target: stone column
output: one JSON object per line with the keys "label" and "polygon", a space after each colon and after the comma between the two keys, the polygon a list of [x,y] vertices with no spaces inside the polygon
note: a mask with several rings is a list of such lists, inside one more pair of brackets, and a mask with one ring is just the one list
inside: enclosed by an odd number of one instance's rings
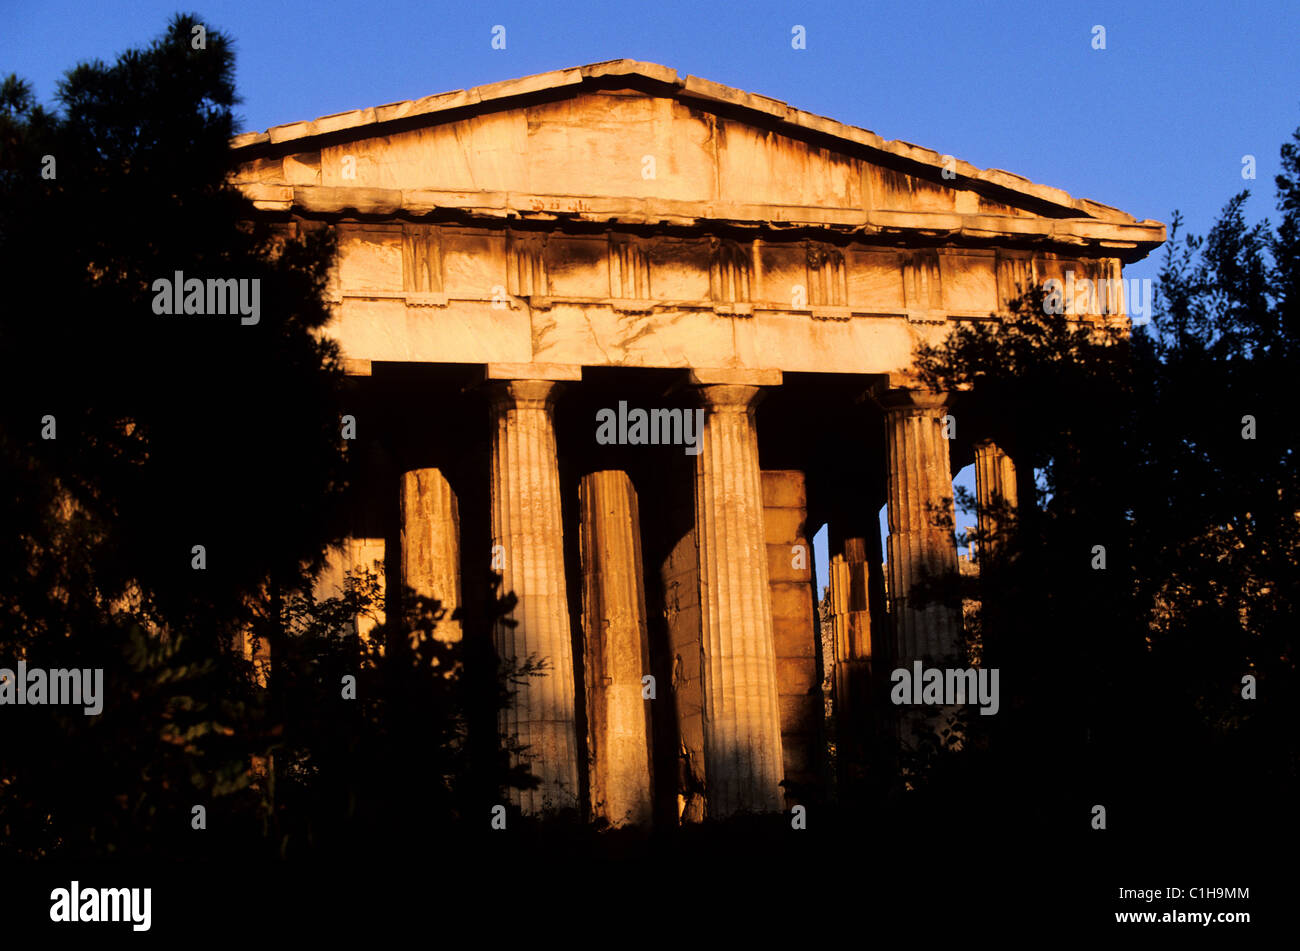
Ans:
{"label": "stone column", "polygon": [[461,641],[461,620],[451,618],[461,602],[459,548],[459,518],[457,500],[447,480],[437,468],[411,470],[403,474],[400,504],[401,518],[401,565],[403,585],[423,597],[438,600],[445,613],[433,630],[437,639],[450,642]]}
{"label": "stone column", "polygon": [[541,781],[539,788],[513,792],[523,811],[530,814],[577,806],[578,772],[574,716],[574,672],[563,554],[561,506],[553,412],[557,383],[546,380],[506,380],[491,383],[491,523],[493,564],[503,574],[502,594],[513,592],[519,601],[509,617],[515,625],[498,624],[495,633],[496,650],[503,660],[522,662],[531,654],[546,661],[547,669],[542,677],[529,677],[517,688],[513,704],[501,713],[501,732],[528,746],[520,758]]}
{"label": "stone column", "polygon": [[779,811],[782,807],[783,766],[759,457],[753,410],[761,388],[752,385],[720,384],[699,386],[707,413],[696,459],[695,499],[704,667],[705,749],[709,815],[721,817],[744,811]]}
{"label": "stone column", "polygon": [[1017,507],[1016,471],[1012,459],[991,440],[984,440],[975,444],[975,463],[978,528],[983,539],[976,557],[982,562],[987,554],[991,556],[996,549],[999,535],[1007,529],[1006,521],[1013,517]]}
{"label": "stone column", "polygon": [[584,575],[583,616],[588,732],[593,812],[615,825],[649,823],[652,817],[651,785],[647,706],[641,678],[650,672],[637,495],[629,477],[623,471],[600,471],[586,475],[579,484],[581,555]]}
{"label": "stone column", "polygon": [[387,584],[384,567],[386,560],[386,540],[381,538],[346,537],[338,544],[329,546],[325,553],[325,565],[313,581],[312,600],[320,601],[345,595],[348,578],[356,573],[364,571],[374,574],[378,583],[377,597],[369,612],[352,618],[353,631],[368,643],[375,627],[384,623]]}
{"label": "stone column", "polygon": [[796,470],[766,470],[761,473],[764,499],[764,524],[772,608],[774,650],[786,800],[807,803],[812,794],[812,788],[822,782],[820,736],[825,715],[824,698],[820,688],[822,677],[817,660],[819,633],[813,581],[813,557],[807,531],[807,502],[804,471]]}
{"label": "stone column", "polygon": [[888,592],[895,636],[895,666],[909,666],[916,658],[935,665],[951,663],[965,667],[959,605],[932,601],[924,603],[914,585],[955,585],[958,568],[953,522],[953,497],[948,441],[943,435],[944,395],[911,390],[888,390],[875,397],[884,411],[887,440],[888,476]]}
{"label": "stone column", "polygon": [[857,755],[859,745],[868,737],[871,726],[872,629],[868,590],[869,570],[865,538],[849,538],[844,541],[843,554],[835,554],[830,563],[831,624],[833,639],[833,697],[839,733],[838,743],[841,766],[850,765],[845,761]]}

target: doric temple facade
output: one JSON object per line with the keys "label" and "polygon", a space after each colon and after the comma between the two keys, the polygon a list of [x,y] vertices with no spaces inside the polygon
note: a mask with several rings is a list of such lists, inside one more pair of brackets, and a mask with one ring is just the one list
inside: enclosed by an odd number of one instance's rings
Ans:
{"label": "doric temple facade", "polygon": [[[869,727],[872,666],[963,660],[960,605],[913,596],[913,582],[957,573],[951,473],[974,460],[981,506],[1016,498],[1013,460],[974,422],[952,418],[950,395],[923,390],[910,368],[916,344],[941,340],[955,322],[996,319],[1023,290],[1051,279],[1103,289],[1076,302],[1079,319],[1124,320],[1121,269],[1164,241],[1165,227],[1002,171],[988,170],[655,64],[618,60],[285,125],[236,138],[237,182],[262,214],[290,229],[334,228],[341,252],[329,292],[337,311],[332,327],[354,380],[356,446],[363,460],[350,539],[336,554],[334,573],[377,562],[387,577],[473,617],[493,597],[492,573],[517,599],[510,621],[494,627],[499,656],[545,658],[547,671],[521,687],[501,720],[541,785],[517,795],[526,813],[574,806],[615,823],[672,822],[778,810],[815,795],[825,775],[825,674],[841,734]],[[823,652],[810,535],[830,525],[832,638]],[[889,509],[885,551],[876,524],[882,504]]]}

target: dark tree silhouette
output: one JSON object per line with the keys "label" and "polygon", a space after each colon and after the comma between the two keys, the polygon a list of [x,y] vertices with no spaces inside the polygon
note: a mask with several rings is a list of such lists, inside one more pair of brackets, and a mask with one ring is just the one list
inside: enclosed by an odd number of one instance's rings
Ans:
{"label": "dark tree silhouette", "polygon": [[[1217,840],[1286,823],[1297,780],[1295,610],[1300,591],[1300,498],[1295,453],[1300,430],[1288,396],[1298,353],[1300,131],[1282,150],[1283,172],[1277,179],[1281,225],[1245,224],[1245,193],[1231,199],[1206,237],[1180,240],[1177,212],[1161,273],[1153,322],[1134,331],[1045,312],[1043,288],[1028,288],[1005,320],[962,325],[941,346],[920,349],[917,363],[930,385],[962,392],[955,411],[1010,451],[1017,462],[1020,504],[1011,537],[982,564],[976,630],[985,666],[1001,668],[1002,712],[994,718],[967,717],[970,744],[931,769],[933,792],[1004,817],[1014,825],[1085,829],[1092,804],[1109,804],[1111,822],[1177,837],[1208,835]],[[1257,700],[1242,698],[1244,677],[1256,679]],[[1105,569],[1094,568],[1096,545],[1105,549]]]}
{"label": "dark tree silhouette", "polygon": [[[495,720],[509,683],[535,671],[529,664],[498,676],[488,619],[467,619],[463,646],[432,637],[436,607],[407,597],[408,612],[360,639],[353,618],[376,607],[374,586],[354,585],[343,599],[317,602],[308,594],[328,544],[341,536],[340,502],[350,468],[340,426],[348,395],[335,344],[319,333],[331,316],[323,292],[335,256],[331,232],[266,221],[231,183],[235,56],[229,38],[192,16],[177,16],[149,46],[70,70],[59,87],[57,112],[38,107],[27,84],[12,76],[0,86],[0,275],[6,288],[0,346],[8,361],[0,391],[0,667],[104,668],[104,711],[88,718],[79,707],[0,707],[0,852],[9,856],[240,856],[296,854],[394,824],[409,809],[442,830],[464,813],[466,796],[502,802],[504,787],[534,781],[521,771],[509,772]],[[258,282],[258,314],[157,314],[155,281],[191,278]],[[191,827],[193,806],[203,805],[217,834],[195,836]],[[342,698],[339,684],[345,673],[358,677],[356,701]],[[269,682],[250,660],[265,648],[273,663]]]}
{"label": "dark tree silhouette", "polygon": [[[6,709],[20,741],[5,744],[2,763],[5,842],[26,853],[144,848],[168,830],[189,828],[190,803],[207,803],[240,787],[248,763],[233,736],[255,696],[241,690],[240,638],[265,612],[266,590],[301,587],[322,555],[346,469],[338,418],[342,379],[334,346],[316,335],[330,315],[321,297],[333,253],[328,236],[248,224],[250,205],[228,182],[235,96],[231,42],[217,29],[196,40],[197,18],[181,16],[150,46],[70,70],[59,86],[56,114],[37,107],[26,84],[11,76],[0,91],[0,267],[10,292],[0,329],[0,348],[13,363],[0,385],[0,657],[42,667],[103,667],[106,710],[96,719],[54,708]],[[239,316],[158,315],[154,282],[176,275],[259,282],[260,318],[254,325]]]}

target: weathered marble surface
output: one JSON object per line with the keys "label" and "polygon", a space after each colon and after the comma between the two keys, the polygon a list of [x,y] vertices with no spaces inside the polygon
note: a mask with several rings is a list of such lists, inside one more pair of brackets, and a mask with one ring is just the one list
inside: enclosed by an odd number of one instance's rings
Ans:
{"label": "weathered marble surface", "polygon": [[[289,125],[235,138],[241,165],[234,179],[263,210],[334,223],[343,249],[333,289],[339,314],[331,329],[351,360],[454,363],[537,362],[582,366],[774,368],[795,371],[905,374],[916,342],[941,338],[951,318],[982,318],[1003,307],[1019,285],[1073,272],[1089,279],[1119,279],[1122,263],[1140,258],[1164,240],[1164,226],[997,170],[979,170],[961,161],[805,113],[778,102],[649,64],[620,60]],[[1088,313],[1122,314],[1122,300],[1103,294]]]}

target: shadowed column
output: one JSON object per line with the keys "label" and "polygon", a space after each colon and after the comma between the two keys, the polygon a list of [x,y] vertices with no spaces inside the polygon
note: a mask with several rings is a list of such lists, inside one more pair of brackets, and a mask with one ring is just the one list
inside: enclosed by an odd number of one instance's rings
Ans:
{"label": "shadowed column", "polygon": [[446,479],[438,469],[429,468],[410,471],[403,474],[401,501],[401,564],[403,585],[414,590],[418,596],[438,600],[445,611],[444,618],[435,625],[434,634],[438,639],[450,642],[461,641],[461,622],[451,618],[461,602],[459,550],[459,517],[456,497]]}
{"label": "shadowed column", "polygon": [[744,811],[780,811],[783,767],[759,457],[753,410],[760,390],[758,386],[719,384],[699,386],[707,414],[696,463],[695,496],[703,644],[707,794],[709,814],[718,818]]}
{"label": "shadowed column", "polygon": [[583,613],[589,754],[592,758],[591,791],[593,811],[615,825],[650,822],[652,807],[647,702],[643,697],[642,678],[649,670],[638,506],[635,488],[623,471],[600,471],[585,476],[579,485],[581,556],[584,576]]}
{"label": "shadowed column", "polygon": [[944,395],[920,391],[890,390],[877,394],[876,399],[884,411],[888,462],[888,590],[896,643],[895,665],[908,666],[917,658],[933,665],[965,664],[959,609],[955,604],[923,599],[915,584],[935,585],[942,592],[955,582],[958,568],[953,524],[953,503],[948,441],[943,435]]}
{"label": "shadowed column", "polygon": [[503,575],[502,593],[514,593],[519,600],[510,618],[517,622],[513,627],[498,623],[495,633],[496,650],[503,660],[522,662],[531,654],[546,661],[546,672],[516,687],[514,703],[501,714],[501,732],[528,746],[521,758],[541,781],[539,788],[514,792],[524,812],[533,814],[552,809],[576,807],[578,780],[574,717],[574,673],[563,555],[561,507],[552,403],[557,384],[543,380],[515,380],[490,383],[492,431],[491,466],[491,524],[493,561]]}
{"label": "shadowed column", "polygon": [[975,467],[978,523],[982,541],[978,556],[981,562],[986,555],[993,556],[1000,537],[1008,528],[1007,523],[1017,509],[1016,471],[1012,459],[990,439],[975,444]]}
{"label": "shadowed column", "polygon": [[858,764],[861,757],[860,746],[869,735],[872,726],[871,711],[871,689],[873,661],[871,615],[869,603],[869,570],[865,538],[849,538],[844,541],[843,554],[836,554],[829,563],[830,579],[831,625],[833,637],[833,695],[838,734],[837,740],[844,783],[848,784],[853,777],[847,775],[847,767]]}

